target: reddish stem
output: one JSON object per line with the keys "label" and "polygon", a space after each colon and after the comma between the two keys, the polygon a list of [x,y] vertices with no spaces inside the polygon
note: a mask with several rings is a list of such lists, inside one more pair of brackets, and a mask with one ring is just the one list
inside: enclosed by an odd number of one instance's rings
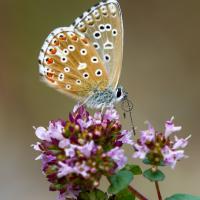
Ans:
{"label": "reddish stem", "polygon": [[162,196],[160,190],[158,181],[156,181],[155,184],[158,197],[159,200],[162,200]]}
{"label": "reddish stem", "polygon": [[140,200],[149,200],[145,197],[139,192],[131,186],[128,187],[128,188],[131,193]]}

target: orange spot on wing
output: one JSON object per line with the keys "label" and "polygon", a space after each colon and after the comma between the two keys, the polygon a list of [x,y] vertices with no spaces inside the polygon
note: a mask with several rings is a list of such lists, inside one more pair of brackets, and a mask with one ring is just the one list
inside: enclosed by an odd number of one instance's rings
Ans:
{"label": "orange spot on wing", "polygon": [[47,64],[49,65],[53,63],[54,62],[53,58],[47,58],[46,61]]}
{"label": "orange spot on wing", "polygon": [[78,37],[75,35],[73,36],[72,37],[73,42],[74,41],[78,41]]}
{"label": "orange spot on wing", "polygon": [[54,74],[53,73],[49,73],[48,71],[47,76],[49,78],[53,78]]}
{"label": "orange spot on wing", "polygon": [[88,40],[85,38],[83,38],[81,39],[84,44],[88,45]]}
{"label": "orange spot on wing", "polygon": [[55,48],[50,51],[52,55],[53,54],[56,54],[57,50]]}

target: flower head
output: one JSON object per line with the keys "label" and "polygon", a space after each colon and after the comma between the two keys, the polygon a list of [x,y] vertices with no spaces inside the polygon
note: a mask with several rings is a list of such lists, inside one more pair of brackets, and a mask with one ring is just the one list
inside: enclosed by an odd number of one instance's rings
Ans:
{"label": "flower head", "polygon": [[135,151],[133,158],[139,158],[146,161],[147,160],[149,165],[150,164],[154,166],[162,165],[169,166],[173,168],[176,166],[177,161],[187,157],[184,153],[183,147],[184,148],[187,146],[189,138],[191,137],[191,135],[186,138],[182,138],[178,139],[178,137],[174,135],[174,138],[171,137],[172,133],[179,131],[182,129],[180,126],[175,126],[173,122],[174,118],[173,116],[170,120],[166,121],[164,134],[162,133],[156,132],[152,125],[148,122],[148,129],[143,131],[141,131],[139,139],[135,142],[134,142],[133,146]]}
{"label": "flower head", "polygon": [[42,141],[33,146],[35,150],[40,152],[42,154],[37,158],[42,160],[42,170],[51,184],[50,190],[55,191],[59,191],[59,200],[62,200],[68,198],[76,199],[80,191],[95,188],[97,187],[102,175],[109,176],[113,174],[118,170],[124,167],[127,161],[124,151],[120,148],[124,143],[129,144],[133,144],[131,137],[131,132],[121,130],[121,125],[119,121],[119,116],[117,112],[114,108],[107,109],[104,114],[97,112],[92,117],[83,106],[76,105],[73,110],[73,112],[69,114],[69,119],[65,121],[63,120],[51,121],[47,129],[42,127],[37,128],[35,132],[36,136]]}

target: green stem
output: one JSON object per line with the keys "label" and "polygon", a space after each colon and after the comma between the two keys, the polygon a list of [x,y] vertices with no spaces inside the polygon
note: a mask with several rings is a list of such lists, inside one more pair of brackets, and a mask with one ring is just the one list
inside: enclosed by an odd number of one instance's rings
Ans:
{"label": "green stem", "polygon": [[157,180],[155,183],[155,184],[158,197],[158,200],[162,200],[162,196],[160,190],[159,184]]}
{"label": "green stem", "polygon": [[128,188],[131,193],[140,200],[149,200],[145,197],[139,192],[131,186],[128,187]]}

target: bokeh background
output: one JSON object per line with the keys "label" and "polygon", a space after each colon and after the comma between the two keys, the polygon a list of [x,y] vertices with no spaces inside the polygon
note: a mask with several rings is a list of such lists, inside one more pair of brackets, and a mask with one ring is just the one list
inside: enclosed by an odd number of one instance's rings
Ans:
{"label": "bokeh background", "polygon": [[[176,192],[182,192],[200,195],[199,187],[200,183],[200,133],[199,129],[200,103],[200,0],[120,0],[124,18],[125,38],[123,69],[120,82],[129,91],[130,97],[134,102],[135,106],[134,115],[134,121],[139,130],[145,128],[143,121],[150,120],[158,130],[162,130],[164,121],[174,115],[178,124],[183,125],[182,136],[193,135],[187,150],[190,159],[185,160],[177,165],[176,170],[166,169],[167,179],[160,185],[164,196],[170,195]],[[1,58],[0,73],[0,200],[54,200],[56,194],[48,192],[48,184],[40,171],[40,162],[33,161],[37,155],[29,146],[37,141],[32,126],[46,126],[50,119],[65,118],[74,104],[72,100],[48,87],[39,81],[37,57],[41,46],[46,37],[54,28],[68,25],[85,10],[94,4],[97,0],[0,0],[1,12],[1,24],[0,33],[1,43],[0,54]],[[135,187],[146,194],[152,200],[156,199],[154,185],[141,178],[136,178]],[[103,182],[101,187],[105,188],[107,182]],[[125,128],[129,127],[128,123],[124,121]],[[128,154],[131,155],[131,150],[127,149]]]}

